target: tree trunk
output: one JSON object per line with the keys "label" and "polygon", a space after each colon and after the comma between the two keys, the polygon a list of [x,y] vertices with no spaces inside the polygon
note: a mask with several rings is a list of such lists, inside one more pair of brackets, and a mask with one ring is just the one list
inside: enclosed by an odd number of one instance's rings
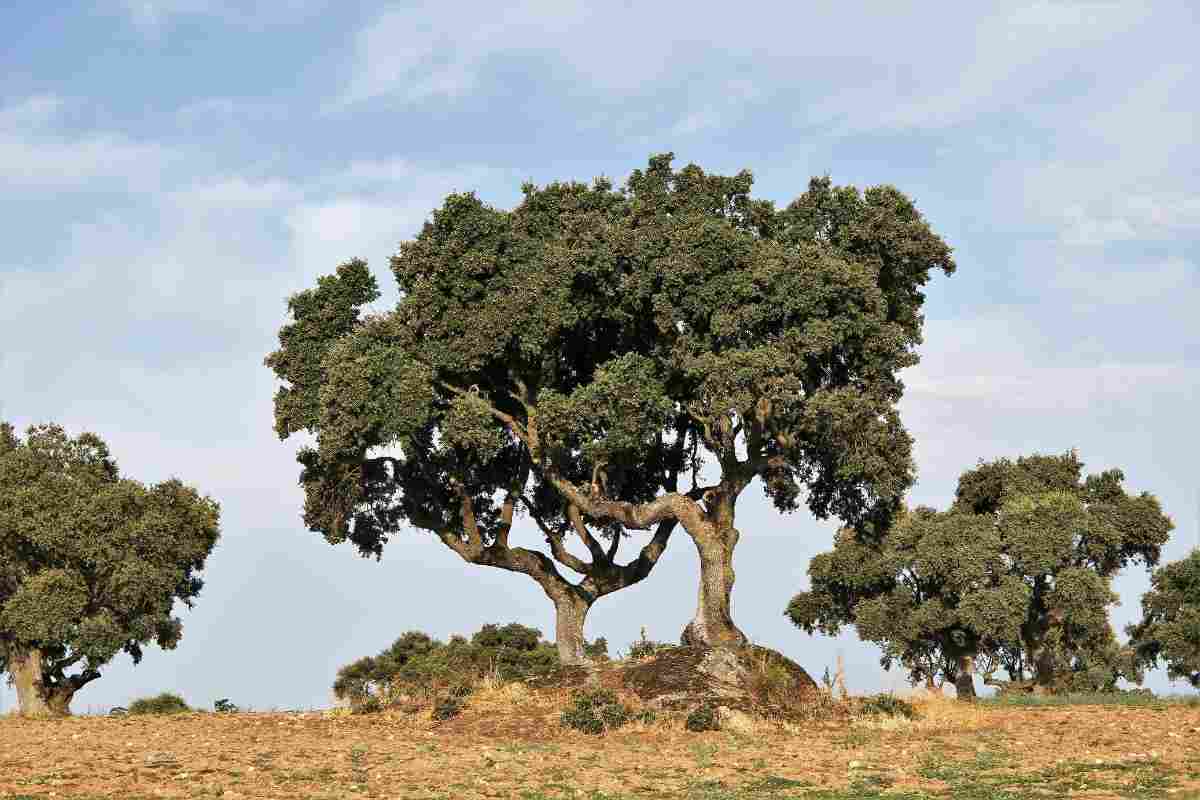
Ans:
{"label": "tree trunk", "polygon": [[691,535],[697,546],[700,562],[700,578],[697,609],[694,618],[685,628],[680,641],[687,646],[736,647],[745,645],[748,639],[731,620],[731,593],[735,578],[732,562],[733,550],[740,536],[736,529],[731,526],[723,530],[715,530],[711,533]]}
{"label": "tree trunk", "polygon": [[18,710],[20,715],[28,717],[62,716],[69,715],[69,705],[74,692],[66,687],[47,686],[44,681],[42,666],[42,652],[34,648],[15,653],[9,662],[10,674],[18,697]]}
{"label": "tree trunk", "polygon": [[561,663],[565,665],[581,665],[591,663],[584,650],[584,628],[586,617],[591,605],[588,600],[574,593],[564,593],[556,597],[552,597],[556,611],[556,627],[555,640]]}
{"label": "tree trunk", "polygon": [[968,655],[958,656],[958,669],[955,679],[955,684],[957,699],[963,702],[974,702],[976,698],[976,693],[973,679],[974,667],[973,658]]}

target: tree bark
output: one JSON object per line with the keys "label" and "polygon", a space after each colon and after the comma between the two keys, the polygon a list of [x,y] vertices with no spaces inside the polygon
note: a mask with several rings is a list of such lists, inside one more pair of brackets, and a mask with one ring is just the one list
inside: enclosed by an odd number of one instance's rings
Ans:
{"label": "tree bark", "polygon": [[733,622],[731,614],[731,594],[735,578],[732,562],[733,550],[740,536],[736,528],[731,526],[706,533],[691,533],[697,547],[700,563],[700,577],[697,608],[693,620],[685,627],[680,641],[687,646],[736,647],[745,645],[749,640]]}
{"label": "tree bark", "polygon": [[65,716],[70,713],[69,706],[75,690],[71,687],[47,685],[43,673],[43,657],[41,651],[35,648],[16,652],[10,660],[9,666],[12,679],[17,694],[19,715],[29,717]]}
{"label": "tree bark", "polygon": [[591,663],[584,650],[584,626],[591,603],[585,598],[573,592],[568,592],[552,598],[556,611],[556,627],[555,640],[561,663],[565,665],[582,665]]}
{"label": "tree bark", "polygon": [[955,679],[955,684],[957,699],[962,702],[974,702],[977,697],[974,684],[974,667],[973,658],[967,654],[958,657],[958,669]]}

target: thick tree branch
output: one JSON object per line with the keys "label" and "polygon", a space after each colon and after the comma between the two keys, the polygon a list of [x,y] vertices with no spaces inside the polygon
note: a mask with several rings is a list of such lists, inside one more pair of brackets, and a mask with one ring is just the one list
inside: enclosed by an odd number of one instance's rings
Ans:
{"label": "thick tree branch", "polygon": [[71,676],[67,682],[72,691],[77,691],[87,684],[101,677],[100,671],[88,669],[77,675]]}
{"label": "thick tree branch", "polygon": [[617,522],[628,529],[646,530],[657,523],[670,519],[677,520],[690,530],[703,528],[706,523],[703,512],[699,505],[688,496],[674,492],[662,495],[648,502],[637,504],[625,501],[611,500],[586,493],[560,476],[552,468],[547,470],[547,477],[569,503],[575,505],[584,514],[596,520]]}
{"label": "thick tree branch", "polygon": [[573,504],[568,504],[567,515],[569,520],[580,539],[591,555],[594,564],[599,564],[605,561],[605,551],[588,529],[577,506]]}
{"label": "thick tree branch", "polygon": [[461,516],[464,530],[467,536],[467,542],[472,551],[478,552],[483,550],[484,546],[483,538],[476,519],[472,499],[458,482],[452,481],[452,488],[460,498]]}
{"label": "thick tree branch", "polygon": [[604,595],[635,584],[647,577],[665,550],[672,532],[678,523],[672,519],[659,523],[653,537],[641,550],[637,558],[625,565],[614,565],[615,569],[596,581],[598,595]]}
{"label": "thick tree branch", "polygon": [[531,510],[530,515],[544,534],[555,560],[578,573],[586,575],[592,571],[592,566],[569,552],[564,546],[561,533],[550,528],[539,515],[535,515]]}
{"label": "thick tree branch", "polygon": [[617,531],[613,536],[606,553],[605,554],[605,558],[610,565],[614,563],[621,539],[621,534]]}
{"label": "thick tree branch", "polygon": [[496,535],[496,545],[507,548],[512,527],[516,502],[523,497],[525,488],[531,468],[528,457],[522,457],[522,464],[517,477],[509,488],[502,508],[499,528]]}
{"label": "thick tree branch", "polygon": [[66,670],[83,659],[83,653],[75,653],[75,654],[54,662],[47,667],[46,672],[57,679],[62,679]]}

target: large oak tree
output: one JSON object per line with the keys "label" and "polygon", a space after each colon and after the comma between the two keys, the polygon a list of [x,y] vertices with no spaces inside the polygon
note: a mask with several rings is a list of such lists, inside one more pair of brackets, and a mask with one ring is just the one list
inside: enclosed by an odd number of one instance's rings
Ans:
{"label": "large oak tree", "polygon": [[[917,361],[924,287],[931,270],[954,271],[949,248],[931,230],[909,199],[890,186],[861,192],[818,178],[785,209],[750,197],[751,174],[709,175],[693,164],[675,172],[669,155],[654,157],[618,191],[606,180],[524,187],[524,200],[511,212],[491,208],[472,195],[451,195],[414,240],[402,243],[391,265],[402,295],[394,311],[371,316],[360,311],[378,292],[363,262],[350,262],[290,302],[293,315],[268,363],[285,383],[276,398],[276,428],[283,438],[303,429],[316,434],[316,446],[301,450],[308,525],[334,542],[350,539],[366,554],[380,554],[386,539],[406,523],[430,531],[467,561],[523,572],[537,580],[559,609],[557,633],[565,661],[581,658],[583,616],[594,599],[645,577],[678,526],[694,541],[701,562],[698,607],[684,640],[711,645],[745,642],[730,613],[737,499],[756,477],[780,511],[806,504],[815,514],[857,524],[889,515],[912,480],[911,443],[895,408],[903,387],[896,373]],[[549,553],[510,546],[509,532],[517,514],[528,514],[545,533]],[[655,532],[634,562],[617,564],[617,546],[630,531]],[[590,557],[580,559],[563,545],[568,536],[577,536]],[[581,582],[561,576],[559,565],[583,576]]]}
{"label": "large oak tree", "polygon": [[87,432],[72,439],[57,425],[32,426],[22,441],[8,424],[0,424],[0,672],[7,672],[16,688],[22,714],[66,714],[75,692],[101,675],[101,668],[122,650],[138,663],[148,642],[172,649],[182,637],[181,621],[171,614],[177,601],[190,605],[203,585],[198,575],[218,538],[218,505],[175,479],[150,486],[122,477],[103,440]]}
{"label": "large oak tree", "polygon": [[1107,611],[1118,599],[1109,586],[1113,575],[1132,562],[1154,565],[1173,526],[1153,495],[1126,493],[1120,469],[1085,476],[1074,452],[1059,456],[1033,456],[981,464],[961,475],[954,505],[945,513],[922,507],[901,516],[884,536],[872,539],[841,531],[832,551],[816,556],[810,566],[811,589],[794,597],[786,611],[794,623],[810,632],[835,633],[842,625],[854,625],[862,638],[883,648],[883,664],[902,663],[914,681],[943,677],[955,681],[960,697],[974,696],[972,675],[980,665],[987,676],[1003,668],[1011,680],[1044,691],[1111,688],[1119,677],[1138,679],[1137,663],[1117,644]]}
{"label": "large oak tree", "polygon": [[1200,550],[1194,550],[1188,557],[1166,565],[1154,572],[1151,589],[1142,597],[1143,620],[1127,628],[1133,648],[1144,665],[1152,667],[1164,662],[1172,679],[1184,679],[1200,689]]}

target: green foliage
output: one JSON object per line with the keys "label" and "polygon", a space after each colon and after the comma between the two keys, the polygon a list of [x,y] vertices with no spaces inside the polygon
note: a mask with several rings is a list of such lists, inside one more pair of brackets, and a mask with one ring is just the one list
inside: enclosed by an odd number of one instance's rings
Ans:
{"label": "green foliage", "polygon": [[357,706],[372,700],[386,703],[401,695],[433,698],[444,692],[460,699],[469,695],[474,684],[485,677],[494,677],[505,681],[520,680],[549,672],[559,665],[557,651],[552,645],[541,640],[539,630],[513,623],[505,626],[487,624],[469,640],[457,636],[444,643],[416,630],[405,633],[378,655],[360,659],[341,668],[333,685],[334,695]]}
{"label": "green foliage", "polygon": [[808,568],[813,588],[794,597],[785,613],[802,629],[831,634],[850,623],[862,638],[882,646],[884,667],[902,663],[914,683],[939,675],[952,681],[964,664],[974,660],[987,675],[1003,668],[1015,682],[1031,674],[1041,686],[1057,691],[1102,691],[1115,689],[1118,677],[1140,682],[1140,669],[1128,648],[1120,648],[1108,619],[1108,609],[1117,599],[1109,585],[1116,572],[1135,560],[1153,566],[1173,526],[1151,494],[1127,495],[1119,469],[1082,477],[1082,463],[1073,452],[1060,456],[1035,456],[980,464],[961,476],[955,503],[946,513],[923,507],[900,514],[891,527],[871,536],[847,529],[838,533],[833,550],[816,556]]}
{"label": "green foliage", "polygon": [[685,721],[685,728],[693,732],[716,731],[720,729],[720,718],[716,707],[710,704],[706,704],[698,707],[689,714]]}
{"label": "green foliage", "polygon": [[502,627],[495,624],[486,624],[477,632],[471,638],[472,643],[484,648],[499,649],[507,649],[519,652],[530,652],[536,650],[541,642],[541,632],[536,629],[513,622]]}
{"label": "green foliage", "polygon": [[100,675],[100,669],[122,650],[138,662],[147,643],[173,649],[181,637],[182,625],[172,614],[176,601],[190,606],[204,584],[198,575],[219,537],[217,504],[175,479],[150,486],[122,477],[104,441],[88,432],[71,439],[59,425],[30,426],[23,441],[7,423],[0,426],[0,671],[7,671],[11,660],[37,658],[45,691],[69,695]]}
{"label": "green foliage", "polygon": [[227,698],[222,698],[214,701],[214,712],[219,713],[235,713],[240,711],[239,707],[233,703]]}
{"label": "green foliage", "polygon": [[1126,628],[1139,662],[1147,666],[1165,663],[1170,678],[1188,680],[1192,686],[1200,688],[1200,550],[1194,550],[1188,557],[1160,568],[1153,574],[1151,588],[1142,598],[1143,620]]}
{"label": "green foliage", "polygon": [[585,642],[583,646],[585,656],[594,661],[609,661],[607,638],[599,637],[591,642]]}
{"label": "green foliage", "polygon": [[561,713],[560,721],[563,726],[586,733],[598,735],[621,727],[630,722],[637,720],[651,722],[654,718],[653,712],[647,711],[636,713],[627,706],[621,703],[612,691],[605,689],[577,690],[572,694],[571,705]]}
{"label": "green foliage", "polygon": [[127,707],[127,712],[134,715],[145,714],[171,714],[187,712],[191,710],[182,697],[174,693],[164,692],[156,696],[136,699]]}
{"label": "green foliage", "polygon": [[884,693],[863,698],[859,704],[857,709],[860,714],[867,716],[881,716],[902,717],[909,720],[918,719],[918,713],[912,704],[890,693]]}
{"label": "green foliage", "polygon": [[659,652],[674,646],[670,644],[651,640],[646,637],[645,627],[643,628],[639,639],[631,643],[627,656],[628,659],[638,660],[652,657]]}
{"label": "green foliage", "polygon": [[384,704],[378,697],[374,696],[368,695],[352,705],[352,713],[362,715],[381,713],[384,709]]}
{"label": "green foliage", "polygon": [[[816,178],[786,209],[751,197],[752,175],[710,175],[694,164],[675,170],[668,154],[654,156],[619,190],[606,180],[524,187],[524,200],[513,210],[492,209],[472,194],[451,194],[413,240],[402,242],[390,265],[402,298],[393,311],[366,317],[362,308],[379,296],[375,281],[361,261],[349,262],[288,302],[292,318],[266,362],[284,384],[275,399],[275,427],[281,437],[303,430],[315,434],[316,444],[300,451],[306,524],[333,543],[350,540],[364,555],[380,556],[387,541],[408,526],[430,531],[467,561],[528,574],[543,582],[567,583],[547,556],[507,544],[514,508],[529,512],[553,544],[574,531],[568,512],[584,495],[637,504],[680,489],[679,477],[709,464],[722,472],[722,502],[732,503],[755,476],[780,510],[794,510],[803,501],[821,519],[834,514],[852,525],[888,516],[912,480],[911,441],[899,418],[900,371],[916,363],[925,286],[932,271],[954,272],[950,251],[906,196],[888,185],[861,191]],[[607,594],[646,577],[666,539],[618,573],[598,542],[587,542],[592,560],[566,564],[592,579],[589,591]],[[627,519],[608,511],[583,509],[605,538],[618,545]]]}
{"label": "green foliage", "polygon": [[448,696],[438,701],[434,706],[431,712],[432,719],[439,721],[445,721],[453,718],[461,714],[465,704],[462,698],[454,696]]}
{"label": "green foliage", "polygon": [[354,330],[359,320],[359,308],[379,297],[377,284],[364,261],[354,260],[338,266],[336,275],[319,278],[317,288],[304,291],[293,296],[287,304],[295,322],[282,328],[279,335],[281,347],[267,358],[266,363],[289,385],[280,389],[275,397],[276,429],[281,438],[302,430],[317,430],[320,413],[318,392],[325,375],[322,365],[326,352],[338,339]]}

